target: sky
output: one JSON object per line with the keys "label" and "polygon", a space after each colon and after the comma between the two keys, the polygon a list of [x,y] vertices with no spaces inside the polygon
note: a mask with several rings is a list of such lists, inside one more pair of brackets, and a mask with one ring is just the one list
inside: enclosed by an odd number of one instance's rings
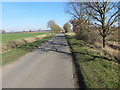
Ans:
{"label": "sky", "polygon": [[40,29],[44,30],[48,29],[47,26],[47,22],[50,20],[54,20],[59,26],[63,27],[64,24],[69,21],[71,17],[69,17],[71,16],[65,13],[65,9],[64,8],[66,3],[64,2],[2,2],[2,29],[3,29],[9,32],[12,31],[22,31],[27,30],[25,31],[30,30],[36,30]]}

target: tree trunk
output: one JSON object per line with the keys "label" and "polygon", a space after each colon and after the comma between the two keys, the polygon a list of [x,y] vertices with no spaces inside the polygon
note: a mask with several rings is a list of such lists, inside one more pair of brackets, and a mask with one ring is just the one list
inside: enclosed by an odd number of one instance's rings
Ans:
{"label": "tree trunk", "polygon": [[105,38],[107,37],[103,37],[103,47],[105,47],[106,43],[106,39]]}

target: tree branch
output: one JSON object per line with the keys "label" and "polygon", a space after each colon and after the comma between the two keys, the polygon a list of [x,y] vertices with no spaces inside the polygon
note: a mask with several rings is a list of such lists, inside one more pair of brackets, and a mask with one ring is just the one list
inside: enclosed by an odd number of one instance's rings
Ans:
{"label": "tree branch", "polygon": [[111,27],[109,26],[114,25],[112,24],[116,22],[119,15],[117,15],[114,19],[108,26]]}
{"label": "tree branch", "polygon": [[[111,17],[108,20],[107,26],[109,26],[110,25],[110,22],[112,18],[117,14],[118,14],[119,11],[116,11],[113,15],[111,15]],[[119,15],[116,16],[113,21],[119,16]],[[113,22],[113,23],[115,23]]]}

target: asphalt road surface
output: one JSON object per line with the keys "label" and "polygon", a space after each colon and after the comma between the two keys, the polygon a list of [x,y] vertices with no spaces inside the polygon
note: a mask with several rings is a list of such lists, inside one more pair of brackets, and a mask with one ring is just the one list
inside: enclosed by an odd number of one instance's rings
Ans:
{"label": "asphalt road surface", "polygon": [[57,34],[56,36],[52,38],[49,42],[47,42],[40,47],[34,52],[28,54],[23,57],[17,61],[11,64],[5,66],[2,70],[2,87],[5,88],[75,88],[75,81],[73,78],[73,67],[71,53],[69,49],[69,47],[65,38],[63,34]]}

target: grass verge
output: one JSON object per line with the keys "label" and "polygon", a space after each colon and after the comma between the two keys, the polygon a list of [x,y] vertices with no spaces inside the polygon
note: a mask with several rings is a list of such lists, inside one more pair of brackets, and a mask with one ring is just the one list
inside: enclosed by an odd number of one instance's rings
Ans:
{"label": "grass verge", "polygon": [[21,46],[10,50],[5,52],[1,54],[0,55],[2,58],[1,62],[0,60],[0,65],[4,66],[5,65],[14,61],[18,59],[22,56],[29,52],[33,52],[32,51],[43,43],[47,41],[53,37],[55,35],[50,35],[52,36],[49,36],[39,40],[32,43]]}
{"label": "grass verge", "polygon": [[[69,45],[70,45],[71,51],[73,55],[74,61],[74,62],[76,65],[76,69],[78,73],[78,77],[80,84],[78,85],[81,85],[80,87],[89,88],[117,88],[119,87],[120,89],[119,75],[120,77],[119,73],[119,69],[120,65],[116,62],[110,58],[105,56],[106,55],[101,55],[98,51],[94,49],[94,46],[86,43],[86,42],[79,40],[77,40],[74,36],[66,35],[65,35]],[[84,84],[84,86],[82,86],[83,84]],[[82,84],[80,83],[84,83]]]}

